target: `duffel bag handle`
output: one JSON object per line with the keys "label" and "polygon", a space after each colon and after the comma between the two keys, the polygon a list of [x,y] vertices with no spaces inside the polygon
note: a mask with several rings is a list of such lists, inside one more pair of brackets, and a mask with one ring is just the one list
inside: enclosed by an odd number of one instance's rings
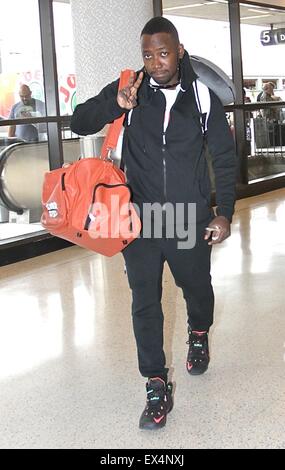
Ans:
{"label": "duffel bag handle", "polygon": [[[120,117],[116,119],[113,123],[109,125],[108,131],[103,143],[101,153],[101,159],[107,159],[110,155],[111,151],[116,148],[119,137],[122,127],[125,116],[125,112]],[[130,69],[126,69],[121,71],[119,85],[119,90],[120,90],[128,85],[131,74],[134,71]]]}

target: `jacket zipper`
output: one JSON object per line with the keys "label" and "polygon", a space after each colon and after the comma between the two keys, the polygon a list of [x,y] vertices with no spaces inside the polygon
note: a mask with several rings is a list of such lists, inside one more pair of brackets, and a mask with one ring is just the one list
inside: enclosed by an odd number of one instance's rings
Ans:
{"label": "jacket zipper", "polygon": [[[166,129],[163,133],[162,138],[163,136],[163,144],[162,148],[163,156],[163,182],[164,190],[163,188],[164,198],[164,203],[162,209],[162,221],[163,225],[166,225],[166,212],[165,205],[167,201],[167,188],[166,181],[167,183],[166,174],[166,160],[165,156],[166,148]],[[180,90],[177,96],[174,104],[176,104],[179,99],[181,99],[182,93],[181,95],[181,91]],[[171,108],[169,116],[170,121],[170,117],[172,109]]]}
{"label": "jacket zipper", "polygon": [[[163,136],[163,144],[162,148],[163,156],[163,171],[164,191],[164,201],[162,213],[164,222],[166,221],[166,217],[165,204],[167,201],[167,197],[166,178],[166,161],[165,157],[166,147],[166,129],[163,133],[162,138]],[[182,95],[181,91],[179,91],[174,104],[173,105],[173,106],[180,100]],[[171,114],[172,110],[171,108],[169,116],[169,121]]]}
{"label": "jacket zipper", "polygon": [[165,132],[163,132],[163,145],[162,149],[163,155],[163,185],[164,203],[162,209],[162,222],[164,226],[166,223],[166,212],[165,205],[167,201],[167,197],[166,178],[166,158],[165,160],[166,145]]}

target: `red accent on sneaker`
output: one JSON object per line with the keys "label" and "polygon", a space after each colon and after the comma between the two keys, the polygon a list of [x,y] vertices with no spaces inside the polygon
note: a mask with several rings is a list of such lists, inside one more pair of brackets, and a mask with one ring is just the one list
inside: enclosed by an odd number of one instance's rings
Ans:
{"label": "red accent on sneaker", "polygon": [[187,362],[187,368],[190,372],[191,368],[192,370],[193,364],[191,364],[188,360]]}
{"label": "red accent on sneaker", "polygon": [[161,381],[165,386],[165,384],[164,380],[159,377],[150,377],[148,380],[149,383],[151,380],[158,380]]}
{"label": "red accent on sneaker", "polygon": [[208,332],[206,331],[196,331],[192,330],[192,334],[193,333],[199,336],[204,334]]}
{"label": "red accent on sneaker", "polygon": [[162,418],[163,420],[165,416],[163,415],[158,418],[153,418],[153,419],[157,425],[158,424],[162,421]]}

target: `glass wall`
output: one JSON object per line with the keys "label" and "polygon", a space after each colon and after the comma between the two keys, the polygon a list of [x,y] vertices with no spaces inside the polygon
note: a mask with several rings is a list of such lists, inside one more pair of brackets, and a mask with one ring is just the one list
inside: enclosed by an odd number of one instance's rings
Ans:
{"label": "glass wall", "polygon": [[[76,101],[76,87],[70,2],[37,0],[10,0],[1,11],[0,24],[0,244],[8,243],[12,241],[44,232],[40,223],[41,209],[41,192],[44,174],[49,168],[48,118],[55,126],[58,120],[61,131],[64,160],[71,161],[79,157],[79,142],[70,131],[68,118],[73,112]],[[55,37],[54,41],[57,60],[57,79],[55,84],[48,81],[48,87],[45,89],[45,76],[42,58],[53,31],[48,30],[49,18],[40,11],[42,7],[49,8],[50,18],[54,20]],[[58,84],[59,113],[46,113],[50,91]],[[46,42],[42,43],[43,34],[46,34]]]}
{"label": "glass wall", "polygon": [[75,68],[73,42],[73,37],[71,17],[71,9],[70,2],[64,2],[64,3],[54,0],[53,5],[54,26],[55,32],[55,41],[57,64],[60,111],[60,115],[71,115],[75,109],[76,103],[76,87]]}
{"label": "glass wall", "polygon": [[[75,66],[73,42],[72,18],[70,1],[60,2],[62,1],[53,0],[53,10],[55,41],[55,46],[57,63],[58,85],[60,112],[61,116],[71,116],[76,106],[76,83]],[[65,162],[72,161],[79,158],[80,154],[80,146],[78,136],[72,133],[69,125],[69,121],[63,121],[61,128],[61,134],[63,142],[63,158]]]}
{"label": "glass wall", "polygon": [[[43,72],[41,54],[41,43],[38,4],[37,0],[28,0],[24,2],[19,0],[11,0],[5,3],[5,8],[1,8],[0,25],[0,119],[18,119],[42,117],[46,115],[43,80]],[[1,146],[5,145],[7,138],[29,141],[46,140],[46,127],[31,123],[19,125],[12,125],[0,128]]]}
{"label": "glass wall", "polygon": [[163,15],[174,23],[179,33],[180,40],[184,45],[190,55],[199,56],[211,61],[219,67],[231,77],[232,76],[231,59],[230,36],[228,6],[226,1],[219,2],[202,0],[198,2],[195,0],[176,2],[172,0],[163,0]]}
{"label": "glass wall", "polygon": [[[248,161],[248,180],[251,182],[285,172],[285,104],[280,102],[285,101],[284,77],[285,73],[284,61],[285,43],[285,11],[277,8],[240,4],[242,56],[244,84],[246,103],[256,104],[245,114],[246,120],[247,140],[248,144],[246,148]],[[284,41],[281,40],[284,35]]]}

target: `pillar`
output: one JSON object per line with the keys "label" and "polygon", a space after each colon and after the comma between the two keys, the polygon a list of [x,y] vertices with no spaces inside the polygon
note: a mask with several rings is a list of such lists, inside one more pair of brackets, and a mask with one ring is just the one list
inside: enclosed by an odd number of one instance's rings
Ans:
{"label": "pillar", "polygon": [[77,104],[95,95],[108,83],[118,78],[121,69],[128,68],[138,69],[143,65],[140,48],[140,33],[144,25],[153,15],[153,0],[71,0],[75,58],[75,66],[77,82]]}

